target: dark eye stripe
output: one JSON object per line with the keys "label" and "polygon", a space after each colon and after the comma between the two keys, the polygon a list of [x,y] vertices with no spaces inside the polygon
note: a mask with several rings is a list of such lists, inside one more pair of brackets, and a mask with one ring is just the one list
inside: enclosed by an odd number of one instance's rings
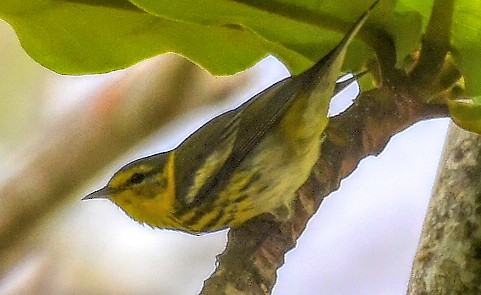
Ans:
{"label": "dark eye stripe", "polygon": [[129,180],[130,183],[136,184],[140,183],[144,180],[145,176],[144,174],[140,173],[134,173]]}

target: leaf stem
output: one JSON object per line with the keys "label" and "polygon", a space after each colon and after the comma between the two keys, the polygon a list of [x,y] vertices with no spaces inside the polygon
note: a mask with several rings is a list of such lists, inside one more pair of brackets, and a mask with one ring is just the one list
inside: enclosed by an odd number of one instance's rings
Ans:
{"label": "leaf stem", "polygon": [[417,86],[418,89],[424,89],[430,85],[433,80],[437,78],[444,63],[447,55],[450,50],[450,42],[453,8],[453,0],[435,0],[422,44],[419,60],[417,64],[410,75],[412,83]]}

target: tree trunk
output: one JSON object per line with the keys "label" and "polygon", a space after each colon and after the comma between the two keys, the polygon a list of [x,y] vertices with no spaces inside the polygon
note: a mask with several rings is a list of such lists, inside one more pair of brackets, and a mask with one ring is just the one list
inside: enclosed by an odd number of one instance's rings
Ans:
{"label": "tree trunk", "polygon": [[449,130],[435,185],[424,224],[422,234],[413,266],[407,294],[481,294],[481,136],[463,130],[452,124]]}

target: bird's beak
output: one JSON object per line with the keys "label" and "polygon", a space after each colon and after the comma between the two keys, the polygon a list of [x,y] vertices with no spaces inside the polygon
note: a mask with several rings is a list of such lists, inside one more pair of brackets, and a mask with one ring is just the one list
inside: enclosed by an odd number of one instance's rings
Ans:
{"label": "bird's beak", "polygon": [[94,192],[93,192],[82,198],[82,200],[99,199],[107,199],[112,195],[113,191],[112,189],[107,186],[104,187]]}

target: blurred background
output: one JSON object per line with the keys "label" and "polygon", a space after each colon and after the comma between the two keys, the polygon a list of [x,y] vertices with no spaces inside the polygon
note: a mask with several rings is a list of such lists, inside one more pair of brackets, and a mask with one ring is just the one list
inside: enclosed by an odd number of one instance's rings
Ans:
{"label": "blurred background", "polygon": [[[113,172],[129,161],[174,147],[211,116],[237,104],[289,74],[280,62],[269,56],[252,69],[226,81],[223,87],[213,83],[211,77],[186,80],[176,87],[209,84],[215,93],[229,93],[227,99],[207,103],[197,102],[197,108],[185,106],[170,120],[131,147],[120,156],[108,155],[115,159],[99,171],[92,169],[88,176],[89,181],[80,183],[39,221],[31,221],[19,230],[27,230],[15,259],[4,265],[4,271],[0,273],[0,295],[25,294],[197,294],[215,266],[215,257],[225,248],[226,232],[197,236],[151,228],[137,224],[110,202],[101,200],[84,202],[80,200],[83,196],[105,184]],[[444,140],[448,121],[443,119],[422,122],[395,136],[381,155],[363,160],[357,170],[342,182],[341,188],[326,199],[317,214],[313,217],[295,249],[288,253],[285,264],[278,273],[278,282],[274,290],[275,295],[294,294],[405,294],[410,271]],[[51,135],[57,132],[52,126],[65,125],[64,120],[83,110],[98,107],[97,102],[112,90],[121,91],[125,81],[135,84],[131,77],[146,75],[157,66],[170,67],[178,57],[170,55],[146,61],[129,69],[103,75],[75,77],[58,75],[36,64],[22,49],[12,29],[5,23],[0,21],[0,158],[0,186],[14,186],[20,190],[24,184],[16,175],[31,164],[30,160],[39,151],[46,149],[45,143]],[[334,115],[349,105],[358,89],[354,86],[334,100],[331,111]],[[0,203],[0,227],[11,209],[8,198]],[[75,141],[68,145],[57,146],[58,150],[70,151],[72,161],[76,160]],[[52,173],[65,173],[57,170],[43,171],[44,180],[47,184]],[[139,120],[133,114],[123,120]],[[198,98],[195,91],[190,93],[194,101]]]}

